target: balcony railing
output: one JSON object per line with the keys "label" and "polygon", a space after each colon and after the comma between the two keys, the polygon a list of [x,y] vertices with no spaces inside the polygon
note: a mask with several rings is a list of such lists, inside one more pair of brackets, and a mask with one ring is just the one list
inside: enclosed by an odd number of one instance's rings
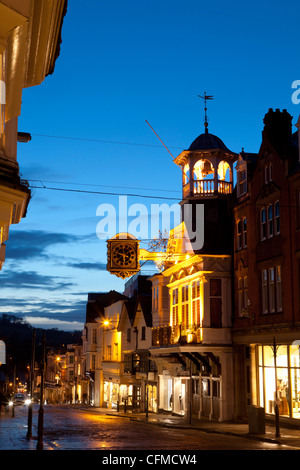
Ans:
{"label": "balcony railing", "polygon": [[194,181],[194,193],[195,195],[200,194],[205,196],[208,195],[208,196],[214,194],[214,180],[198,180]]}
{"label": "balcony railing", "polygon": [[232,193],[232,182],[220,181],[218,181],[218,193],[224,194],[228,194]]}
{"label": "balcony railing", "polygon": [[232,193],[232,182],[222,181],[218,180],[217,185],[213,179],[194,180],[192,183],[192,195],[190,189],[191,187],[189,182],[183,186],[183,197],[187,197],[191,195],[212,196],[217,193],[222,194],[228,194]]}

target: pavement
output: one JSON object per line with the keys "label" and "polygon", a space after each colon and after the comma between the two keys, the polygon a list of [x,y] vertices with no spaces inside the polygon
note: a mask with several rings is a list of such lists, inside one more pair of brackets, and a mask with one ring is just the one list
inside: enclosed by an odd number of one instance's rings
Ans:
{"label": "pavement", "polygon": [[[142,421],[151,425],[179,428],[183,429],[187,428],[205,432],[254,439],[263,442],[278,444],[283,450],[288,447],[296,450],[300,450],[300,425],[294,426],[280,423],[280,437],[276,436],[275,422],[265,422],[265,434],[258,434],[250,433],[248,423],[225,422],[212,421],[205,419],[197,419],[193,417],[191,424],[186,418],[165,414],[160,414],[148,413],[147,417],[145,413],[121,412],[105,408],[101,408],[79,405],[71,405],[82,411],[98,413],[106,415],[116,416],[135,421]],[[27,439],[27,421],[23,414],[16,411],[14,417],[11,412],[2,411],[0,414],[0,450],[37,450],[37,429],[33,424],[32,439]],[[44,441],[43,450],[52,450],[53,448],[49,446]]]}

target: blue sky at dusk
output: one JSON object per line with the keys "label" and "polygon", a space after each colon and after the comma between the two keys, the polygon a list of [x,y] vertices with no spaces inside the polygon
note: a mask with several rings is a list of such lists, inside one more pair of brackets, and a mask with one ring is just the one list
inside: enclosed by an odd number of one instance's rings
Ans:
{"label": "blue sky at dusk", "polygon": [[[263,119],[269,108],[287,109],[293,117],[293,125],[298,121],[300,106],[292,103],[292,82],[300,79],[298,51],[299,33],[299,3],[295,1],[209,2],[186,0],[113,1],[91,0],[84,4],[78,0],[69,0],[68,11],[63,24],[61,51],[53,74],[39,86],[24,90],[19,130],[32,134],[31,142],[18,145],[18,159],[22,176],[32,187],[32,197],[26,218],[11,228],[1,280],[0,313],[10,313],[27,319],[33,326],[54,327],[67,330],[82,329],[85,319],[85,306],[88,292],[123,291],[124,281],[106,272],[106,241],[97,237],[96,228],[100,219],[96,215],[97,206],[112,203],[118,214],[119,194],[128,195],[128,205],[143,204],[150,210],[150,204],[164,202],[171,205],[181,200],[181,172],[149,126],[146,119],[175,157],[204,131],[203,103],[198,96],[206,92],[215,98],[208,103],[209,131],[222,139],[228,148],[237,153],[241,151],[257,152],[260,145]],[[146,273],[154,269],[145,265]]]}

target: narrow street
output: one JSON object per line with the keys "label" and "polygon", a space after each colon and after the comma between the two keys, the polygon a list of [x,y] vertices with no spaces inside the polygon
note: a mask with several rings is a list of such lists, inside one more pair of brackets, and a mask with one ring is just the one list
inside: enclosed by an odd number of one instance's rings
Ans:
{"label": "narrow street", "polygon": [[[67,406],[45,405],[44,410],[44,441],[48,448],[55,450],[72,450],[135,451],[144,450],[181,451],[228,450],[237,450],[241,451],[252,450],[283,450],[277,444],[262,442],[245,438],[204,432],[199,430],[188,429],[168,428],[143,422],[133,421],[129,418],[110,416],[89,411],[77,409]],[[16,416],[24,421],[24,437],[27,431],[27,407],[16,407]],[[33,416],[33,438],[37,437],[38,407],[35,406]],[[3,448],[0,441],[0,448]]]}

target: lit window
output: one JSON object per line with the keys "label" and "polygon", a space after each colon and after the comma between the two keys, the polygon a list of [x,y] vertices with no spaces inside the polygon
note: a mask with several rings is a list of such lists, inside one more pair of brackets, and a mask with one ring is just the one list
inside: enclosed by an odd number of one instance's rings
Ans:
{"label": "lit window", "polygon": [[192,321],[196,326],[200,326],[200,280],[193,282],[192,287]]}
{"label": "lit window", "polygon": [[178,290],[177,288],[172,291],[172,324],[173,326],[178,325]]}
{"label": "lit window", "polygon": [[186,330],[188,328],[189,324],[189,308],[188,300],[189,302],[188,289],[188,285],[184,286],[183,286],[181,291],[182,299],[182,304],[181,319],[183,327],[183,330]]}

